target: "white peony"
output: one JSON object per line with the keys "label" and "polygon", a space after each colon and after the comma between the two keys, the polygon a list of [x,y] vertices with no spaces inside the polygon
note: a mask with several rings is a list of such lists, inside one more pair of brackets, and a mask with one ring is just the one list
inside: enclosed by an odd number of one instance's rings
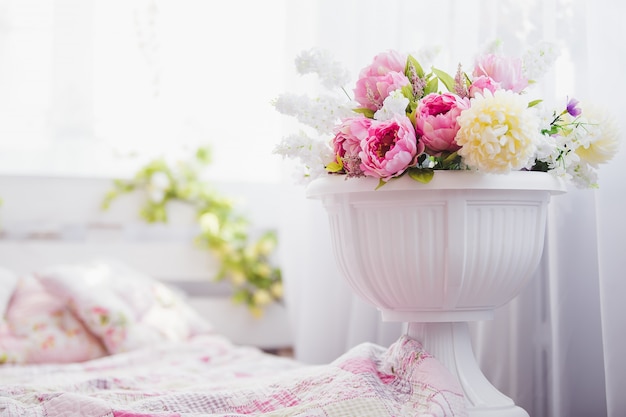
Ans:
{"label": "white peony", "polygon": [[493,94],[486,89],[483,95],[478,95],[471,100],[470,108],[463,111],[457,120],[460,127],[456,137],[456,142],[461,148],[458,152],[468,167],[486,172],[497,173],[507,173],[513,170],[519,170],[532,164],[536,153],[539,136],[539,119],[534,110],[529,108],[526,100],[520,95],[508,90],[498,90]]}

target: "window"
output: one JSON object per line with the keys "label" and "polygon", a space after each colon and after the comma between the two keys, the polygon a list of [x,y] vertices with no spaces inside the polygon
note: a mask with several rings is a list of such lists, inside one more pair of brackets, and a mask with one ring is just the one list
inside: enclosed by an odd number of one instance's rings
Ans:
{"label": "window", "polygon": [[183,157],[200,145],[210,144],[214,151],[212,171],[217,178],[233,180],[272,181],[278,178],[280,160],[270,152],[281,136],[281,118],[269,102],[284,90],[283,79],[287,60],[285,54],[286,0],[272,0],[271,14],[266,3],[244,0],[218,2],[195,0],[160,1],[82,0],[0,0],[0,173],[20,174],[116,176],[131,174],[142,162],[156,156]]}

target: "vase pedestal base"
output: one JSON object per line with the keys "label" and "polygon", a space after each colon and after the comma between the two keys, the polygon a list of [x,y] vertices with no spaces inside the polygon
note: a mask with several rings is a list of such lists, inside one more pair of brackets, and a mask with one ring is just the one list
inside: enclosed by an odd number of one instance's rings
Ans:
{"label": "vase pedestal base", "polygon": [[527,412],[514,404],[513,400],[499,391],[489,382],[480,369],[474,355],[467,322],[409,322],[408,327],[408,337],[421,342],[425,349],[443,364],[457,379],[466,399],[468,407],[468,416],[473,417],[530,417]]}

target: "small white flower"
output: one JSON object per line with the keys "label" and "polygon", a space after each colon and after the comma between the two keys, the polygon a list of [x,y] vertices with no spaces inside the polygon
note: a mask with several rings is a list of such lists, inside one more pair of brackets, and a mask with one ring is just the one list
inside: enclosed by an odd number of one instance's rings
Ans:
{"label": "small white flower", "polygon": [[405,97],[402,93],[400,89],[394,91],[388,96],[383,100],[383,105],[374,115],[374,119],[382,121],[391,119],[397,115],[406,115],[406,109],[409,103],[409,99]]}
{"label": "small white flower", "polygon": [[339,88],[347,84],[350,80],[350,76],[347,70],[339,63],[333,60],[331,54],[327,51],[315,48],[304,51],[296,58],[295,62],[298,73],[302,74],[313,73],[317,74],[323,86],[329,89]]}
{"label": "small white flower", "polygon": [[555,157],[559,152],[555,137],[544,135],[542,139],[538,143],[535,159],[542,161],[546,161],[550,159]]}
{"label": "small white flower", "polygon": [[575,186],[579,188],[598,188],[598,183],[597,173],[593,167],[586,163],[580,162],[581,163],[571,164],[568,170],[569,177]]}
{"label": "small white flower", "polygon": [[560,53],[556,44],[545,42],[540,42],[525,53],[522,59],[522,66],[525,77],[530,80],[536,80],[542,77],[554,63],[558,57]]}
{"label": "small white flower", "polygon": [[290,116],[295,117],[299,122],[316,130],[320,135],[331,134],[335,126],[341,118],[347,117],[354,114],[345,99],[342,99],[328,95],[324,95],[316,98],[311,98],[305,95],[299,95],[287,93],[278,97],[273,103],[274,107],[281,113]]}
{"label": "small white flower", "polygon": [[169,177],[166,173],[161,171],[157,171],[152,174],[150,180],[151,185],[156,188],[162,189],[166,189],[170,186],[171,182]]}
{"label": "small white flower", "polygon": [[166,190],[170,187],[171,183],[169,176],[165,173],[160,171],[156,171],[151,175],[148,187],[149,199],[155,203],[159,203],[163,201],[165,194]]}
{"label": "small white flower", "polygon": [[325,166],[328,162],[333,160],[334,156],[333,151],[328,142],[320,139],[314,139],[307,136],[303,131],[298,134],[294,134],[284,138],[275,148],[273,152],[286,158],[298,160],[300,171],[297,175],[301,182],[305,183],[326,174]]}

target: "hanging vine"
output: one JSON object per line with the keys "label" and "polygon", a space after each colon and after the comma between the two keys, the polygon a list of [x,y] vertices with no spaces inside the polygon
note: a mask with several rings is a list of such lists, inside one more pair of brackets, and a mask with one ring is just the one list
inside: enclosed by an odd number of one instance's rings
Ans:
{"label": "hanging vine", "polygon": [[173,165],[167,163],[163,158],[156,159],[143,166],[130,180],[118,179],[114,180],[112,189],[107,192],[102,203],[102,208],[106,210],[121,195],[142,190],[147,197],[140,208],[140,215],[147,223],[166,223],[168,219],[168,203],[174,201],[182,202],[194,208],[199,232],[193,241],[201,248],[209,250],[218,261],[219,268],[214,280],[220,281],[229,280],[234,288],[232,298],[234,302],[246,305],[254,317],[261,317],[265,307],[274,302],[281,302],[283,293],[281,271],[271,263],[271,256],[277,245],[276,233],[269,230],[253,241],[248,231],[249,221],[236,211],[231,200],[221,195],[200,178],[201,170],[210,163],[210,149],[206,147],[197,150],[194,157],[187,161],[180,161]]}

